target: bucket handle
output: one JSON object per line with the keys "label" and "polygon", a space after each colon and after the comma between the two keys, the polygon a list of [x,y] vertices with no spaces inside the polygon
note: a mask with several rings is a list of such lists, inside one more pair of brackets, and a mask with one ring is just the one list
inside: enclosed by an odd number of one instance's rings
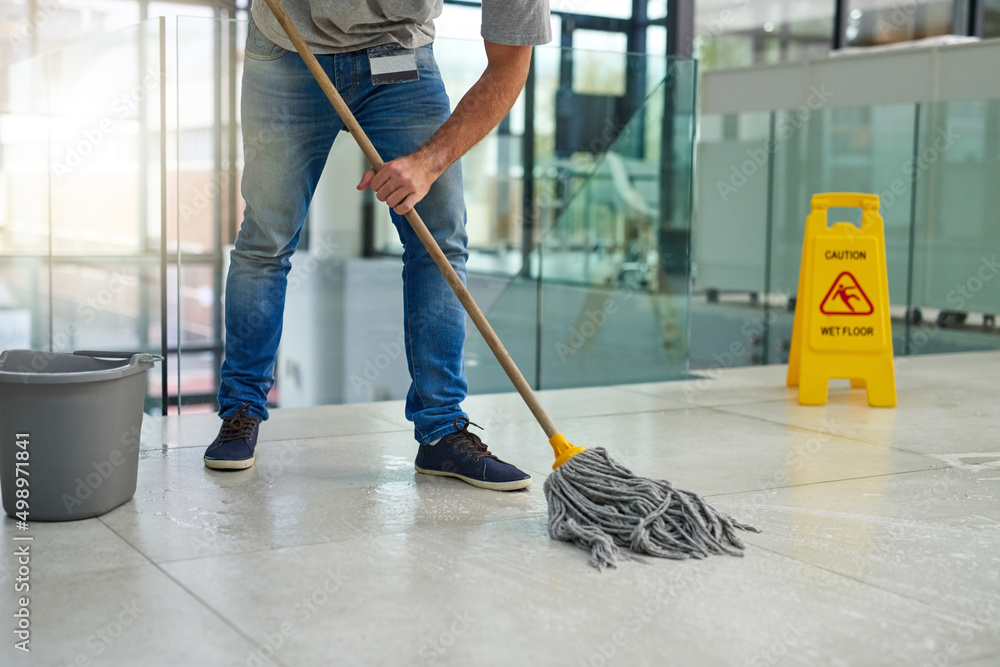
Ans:
{"label": "bucket handle", "polygon": [[129,359],[137,353],[132,352],[116,351],[92,350],[75,350],[72,355],[103,358],[120,359]]}
{"label": "bucket handle", "polygon": [[132,359],[135,355],[140,358],[136,361],[145,365],[151,366],[157,362],[163,361],[164,357],[158,355],[146,353],[138,353],[118,351],[90,350],[75,350],[72,355],[98,358],[121,359]]}

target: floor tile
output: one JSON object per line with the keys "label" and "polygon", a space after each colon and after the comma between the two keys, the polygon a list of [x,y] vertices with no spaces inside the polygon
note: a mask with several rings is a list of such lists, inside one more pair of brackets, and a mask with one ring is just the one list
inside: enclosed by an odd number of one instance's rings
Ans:
{"label": "floor tile", "polygon": [[835,434],[844,437],[924,454],[967,453],[993,453],[1000,458],[1000,441],[996,436],[996,429],[1000,422],[1000,408],[995,393],[972,388],[943,386],[934,388],[898,388],[898,405],[893,408],[872,408],[868,406],[863,389],[845,389],[837,393],[831,391],[828,403],[822,406],[801,406],[795,401],[788,401],[724,407],[726,411],[808,429],[819,429],[828,423]]}
{"label": "floor tile", "polygon": [[[267,637],[284,636],[276,656],[286,665],[435,665],[566,665],[619,664],[742,665],[770,659],[791,665],[842,664],[919,664],[959,627],[953,619],[931,607],[767,551],[754,549],[745,559],[721,558],[695,562],[633,563],[603,575],[583,566],[584,552],[548,540],[535,522],[513,521],[469,527],[447,527],[429,531],[168,564],[165,569],[263,645]],[[255,587],[236,585],[261,570],[272,574]]]}
{"label": "floor tile", "polygon": [[[572,443],[588,447],[604,447],[615,460],[642,476],[668,479],[679,487],[705,494],[712,494],[833,480],[944,466],[943,462],[913,454],[842,438],[832,434],[836,421],[810,430],[768,422],[707,408],[618,416],[563,420],[560,427]],[[533,471],[547,470],[554,459],[544,439],[511,425],[493,430],[491,442],[518,443],[514,448],[518,461]]]}
{"label": "floor tile", "polygon": [[[89,572],[86,576],[50,572],[33,563],[29,610],[31,622],[30,654],[12,648],[10,629],[0,649],[0,663],[14,667],[44,665],[97,665],[117,667],[166,667],[170,665],[242,665],[252,649],[251,643],[156,567],[149,565]],[[15,608],[14,595],[2,595],[0,599],[0,617],[12,619]]]}
{"label": "floor tile", "polygon": [[394,532],[422,521],[476,522],[543,514],[547,511],[540,487],[517,493],[497,493],[475,488],[456,480],[419,475],[412,469],[416,446],[409,433],[391,433],[267,442],[258,445],[256,466],[244,471],[215,471],[204,468],[201,449],[187,448],[142,453],[139,472],[139,491],[128,503],[101,517],[102,521],[156,562],[348,539],[360,529],[376,533]]}
{"label": "floor tile", "polygon": [[[14,545],[14,549],[0,549],[0,586],[7,586],[13,579],[17,564],[14,551],[19,544],[30,543],[32,565],[40,572],[54,572],[84,576],[95,571],[148,564],[148,560],[142,554],[103,524],[99,518],[65,522],[29,522],[29,529],[25,531],[17,530],[15,520],[5,516],[0,522],[0,541],[5,545]],[[15,541],[15,537],[32,537],[22,542]]]}
{"label": "floor tile", "polygon": [[[657,411],[686,407],[685,403],[673,397],[645,395],[622,387],[595,387],[587,388],[538,391],[537,395],[545,411],[554,419],[562,419],[585,416],[627,414],[638,412]],[[500,394],[471,395],[462,406],[476,423],[491,424],[500,424],[510,421],[534,421],[532,414],[518,394],[509,392]]]}
{"label": "floor tile", "polygon": [[[348,410],[341,406],[320,406],[309,408],[275,409],[270,411],[269,419],[261,424],[259,441],[299,439],[403,430],[412,431],[411,426],[404,420],[402,402],[351,405]],[[204,449],[217,435],[222,422],[217,415],[210,413],[194,413],[162,417],[144,417],[142,439],[142,449],[162,449],[178,447],[195,447]]]}
{"label": "floor tile", "polygon": [[902,357],[896,357],[895,364],[897,384],[908,387],[939,387],[943,386],[988,388],[995,386],[995,379],[1000,371],[1000,356],[994,351],[989,351]]}
{"label": "floor tile", "polygon": [[755,367],[734,368],[718,367],[692,371],[696,377],[684,381],[637,384],[627,386],[627,390],[669,400],[678,401],[690,407],[701,406],[715,406],[789,400],[795,398],[797,390],[786,386],[786,371],[784,366],[759,366]]}
{"label": "floor tile", "polygon": [[996,646],[1000,641],[1000,517],[997,513],[1000,491],[994,470],[941,469],[794,487],[712,498],[716,507],[754,524],[762,533],[746,536],[747,542],[934,606],[976,627],[977,618]]}
{"label": "floor tile", "polygon": [[990,654],[966,660],[963,660],[960,654],[953,663],[965,667],[995,667],[1000,664],[1000,652]]}

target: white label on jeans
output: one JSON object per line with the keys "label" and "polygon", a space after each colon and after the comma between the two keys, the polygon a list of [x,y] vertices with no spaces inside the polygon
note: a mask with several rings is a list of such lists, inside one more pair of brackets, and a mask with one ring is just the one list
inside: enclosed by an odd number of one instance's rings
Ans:
{"label": "white label on jeans", "polygon": [[368,49],[372,85],[381,85],[414,80],[418,79],[418,75],[414,49],[405,49],[396,45],[382,45]]}

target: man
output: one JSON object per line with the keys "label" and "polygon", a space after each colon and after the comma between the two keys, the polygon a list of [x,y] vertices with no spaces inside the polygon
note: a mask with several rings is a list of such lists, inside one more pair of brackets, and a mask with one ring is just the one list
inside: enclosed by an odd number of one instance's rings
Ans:
{"label": "man", "polygon": [[[411,382],[404,408],[419,444],[414,467],[421,473],[451,476],[490,490],[515,490],[531,485],[530,476],[493,455],[479,437],[469,431],[470,420],[460,406],[468,391],[462,356],[465,337],[465,312],[403,215],[415,206],[460,277],[466,278],[467,240],[459,158],[486,135],[511,108],[526,80],[532,46],[551,40],[547,0],[483,0],[482,31],[488,64],[479,81],[464,95],[452,113],[433,55],[434,19],[441,13],[442,0],[370,0],[361,4],[328,0],[283,0],[284,7],[387,164],[377,175],[371,170],[362,176],[358,189],[371,188],[389,207],[403,246],[404,325],[406,353]],[[263,0],[255,0],[248,30],[241,107],[245,162],[242,190],[246,203],[245,217],[233,249],[226,289],[226,351],[219,397],[222,428],[204,455],[205,465],[217,469],[244,469],[252,466],[260,421],[267,418],[266,397],[273,384],[274,365],[281,332],[287,274],[313,192],[335,138],[344,126]]]}

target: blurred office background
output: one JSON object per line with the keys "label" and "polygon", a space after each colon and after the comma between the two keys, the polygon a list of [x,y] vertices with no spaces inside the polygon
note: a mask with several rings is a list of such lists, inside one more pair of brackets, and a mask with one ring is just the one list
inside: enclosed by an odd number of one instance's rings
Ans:
{"label": "blurred office background", "polygon": [[[540,389],[679,379],[730,366],[787,362],[803,227],[812,193],[828,191],[868,191],[882,196],[896,355],[998,348],[1000,213],[1000,71],[1000,0],[810,0],[552,0],[554,43],[536,49],[529,83],[509,117],[464,159],[470,239],[469,286],[531,384]],[[228,254],[242,217],[239,91],[248,8],[246,1],[8,0],[0,8],[0,348],[144,350],[168,357],[150,377],[147,411],[213,411],[224,338],[222,302]],[[360,153],[345,134],[332,152],[294,262],[272,403],[286,407],[402,398],[409,384],[401,346],[400,246],[383,205],[353,188],[365,166]],[[435,50],[454,103],[484,67],[477,2],[445,2]],[[473,393],[507,391],[509,382],[471,326],[465,359]]]}

